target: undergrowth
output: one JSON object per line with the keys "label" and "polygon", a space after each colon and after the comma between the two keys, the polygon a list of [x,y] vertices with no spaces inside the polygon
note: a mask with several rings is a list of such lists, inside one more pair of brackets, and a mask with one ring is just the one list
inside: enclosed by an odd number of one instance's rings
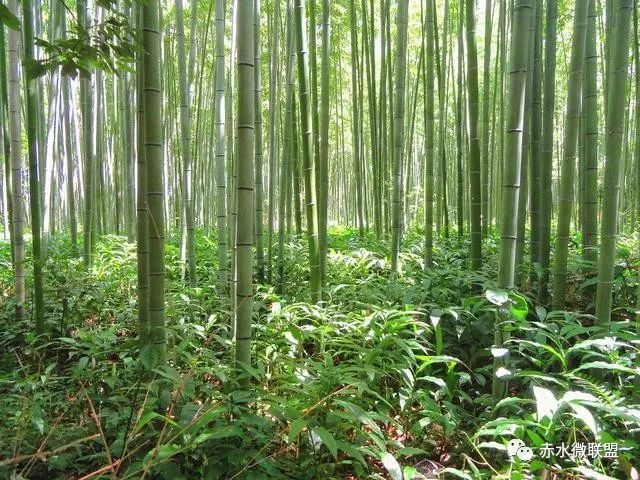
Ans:
{"label": "undergrowth", "polygon": [[[529,293],[509,294],[511,338],[504,349],[492,348],[494,319],[506,293],[495,290],[497,238],[486,241],[484,272],[471,273],[467,266],[468,239],[440,239],[434,252],[434,268],[423,269],[420,232],[409,232],[401,257],[404,274],[390,281],[386,243],[347,229],[334,229],[329,236],[327,300],[321,305],[309,304],[304,239],[296,237],[285,246],[285,280],[280,294],[270,285],[258,285],[254,313],[253,365],[245,374],[251,377],[246,389],[231,368],[232,347],[227,295],[217,285],[215,239],[199,233],[197,240],[199,288],[187,288],[182,281],[177,237],[167,243],[167,315],[170,358],[167,367],[149,370],[146,351],[139,352],[136,336],[136,248],[119,237],[105,236],[97,245],[94,265],[87,273],[65,237],[51,241],[46,271],[47,335],[35,338],[30,321],[14,322],[9,245],[0,242],[0,331],[0,477],[18,479],[154,478],[159,479],[304,479],[535,478],[637,478],[640,407],[638,400],[638,336],[631,309],[639,259],[620,254],[615,287],[616,316],[609,333],[597,330],[587,293],[594,280],[584,273],[573,274],[569,299],[572,311],[549,312]],[[545,445],[596,443],[617,444],[616,456],[542,455]],[[504,357],[506,368],[498,374],[508,383],[509,396],[498,403],[491,395],[493,357]],[[508,457],[507,443],[520,438],[536,455],[528,461]],[[574,272],[585,271],[574,251]]]}

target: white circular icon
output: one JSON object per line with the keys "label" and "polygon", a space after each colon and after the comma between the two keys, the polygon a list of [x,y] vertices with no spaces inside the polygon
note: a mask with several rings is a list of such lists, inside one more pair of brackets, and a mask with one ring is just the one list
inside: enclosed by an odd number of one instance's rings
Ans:
{"label": "white circular icon", "polygon": [[530,447],[521,447],[517,452],[517,454],[518,458],[522,461],[530,461],[533,457],[534,456],[533,451]]}
{"label": "white circular icon", "polygon": [[507,452],[511,458],[516,457],[522,461],[528,461],[532,459],[534,455],[533,450],[529,447],[527,447],[523,441],[519,439],[513,439],[508,442],[507,447]]}
{"label": "white circular icon", "polygon": [[518,452],[521,447],[525,447],[525,445],[523,441],[519,439],[513,439],[508,442],[507,447],[507,451],[510,457],[512,457],[516,456]]}

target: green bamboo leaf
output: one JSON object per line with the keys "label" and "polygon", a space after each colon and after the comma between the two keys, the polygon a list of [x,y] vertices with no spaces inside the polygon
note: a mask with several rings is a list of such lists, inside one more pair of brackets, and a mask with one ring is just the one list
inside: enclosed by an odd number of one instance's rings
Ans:
{"label": "green bamboo leaf", "polygon": [[319,438],[335,459],[337,459],[337,444],[335,439],[333,435],[329,431],[322,427],[316,427],[312,430]]}
{"label": "green bamboo leaf", "polygon": [[373,419],[365,410],[358,406],[350,402],[344,401],[346,400],[336,399],[336,404],[340,405],[344,408],[356,418],[359,422],[368,426],[374,431],[381,435],[380,428]]}
{"label": "green bamboo leaf", "polygon": [[552,419],[559,405],[559,403],[554,394],[550,390],[537,386],[533,386],[533,392],[536,399],[537,418],[540,422],[545,417]]}
{"label": "green bamboo leaf", "polygon": [[537,349],[541,348],[547,351],[557,358],[561,362],[563,366],[566,365],[566,359],[564,355],[560,352],[548,344],[544,344],[537,342],[526,340],[518,340],[518,343],[532,346]]}
{"label": "green bamboo leaf", "polygon": [[34,425],[40,434],[44,434],[45,425],[45,421],[42,414],[42,410],[39,403],[35,403],[32,408],[32,421]]}
{"label": "green bamboo leaf", "polygon": [[211,439],[219,439],[233,437],[240,437],[244,434],[241,428],[235,425],[223,425],[225,426],[218,427],[206,432],[200,434],[194,439],[194,444],[197,445]]}
{"label": "green bamboo leaf", "polygon": [[145,369],[152,369],[157,363],[158,356],[156,351],[152,345],[148,345],[143,346],[140,350],[140,360]]}
{"label": "green bamboo leaf", "polygon": [[486,299],[491,303],[499,307],[505,305],[509,300],[509,294],[505,291],[496,291],[488,289],[485,293]]}
{"label": "green bamboo leaf", "polygon": [[405,466],[403,470],[404,480],[411,480],[415,479],[418,472],[416,468],[411,466]]}
{"label": "green bamboo leaf", "polygon": [[166,445],[162,445],[156,450],[152,448],[145,456],[143,463],[144,465],[148,465],[152,462],[157,463],[167,459],[181,452],[181,450],[179,446],[172,444],[168,444]]}
{"label": "green bamboo leaf", "polygon": [[140,430],[141,429],[154,418],[164,418],[159,414],[153,411],[147,411],[149,412],[144,413],[137,424],[136,429],[136,430]]}
{"label": "green bamboo leaf", "polygon": [[602,351],[612,351],[616,349],[616,347],[623,347],[627,345],[623,342],[616,341],[613,337],[604,337],[606,338],[589,339],[579,342],[574,345],[567,350],[567,354],[577,351],[590,351],[594,347]]}
{"label": "green bamboo leaf", "polygon": [[528,306],[525,298],[515,293],[511,292],[509,295],[511,302],[510,311],[513,316],[519,319],[524,320],[528,313]]}
{"label": "green bamboo leaf", "polygon": [[419,455],[424,455],[428,453],[424,450],[419,448],[409,447],[405,447],[397,450],[396,453],[398,455],[410,456]]}
{"label": "green bamboo leaf", "polygon": [[466,480],[473,480],[473,479],[470,475],[463,471],[453,468],[448,467],[441,470],[440,473],[447,473],[459,478]]}
{"label": "green bamboo leaf", "polygon": [[4,24],[9,28],[13,30],[20,30],[21,24],[19,20],[9,9],[4,3],[0,3],[0,23]]}
{"label": "green bamboo leaf", "polygon": [[304,417],[298,418],[292,422],[290,427],[289,432],[287,439],[289,443],[295,440],[303,429],[307,426],[307,420]]}
{"label": "green bamboo leaf", "polygon": [[579,473],[585,476],[585,478],[596,480],[616,480],[615,478],[598,472],[594,470],[584,466],[580,466],[575,468],[574,470]]}
{"label": "green bamboo leaf", "polygon": [[582,364],[573,371],[578,371],[588,369],[596,369],[617,371],[630,374],[638,375],[640,372],[636,369],[631,368],[621,365],[609,363],[602,361],[595,361]]}
{"label": "green bamboo leaf", "polygon": [[390,453],[386,452],[382,458],[382,462],[385,468],[389,473],[393,480],[403,480],[403,476],[402,469],[400,465],[394,456]]}
{"label": "green bamboo leaf", "polygon": [[595,419],[591,412],[585,407],[574,402],[570,402],[569,404],[576,414],[575,417],[580,420],[589,428],[597,439],[599,434]]}

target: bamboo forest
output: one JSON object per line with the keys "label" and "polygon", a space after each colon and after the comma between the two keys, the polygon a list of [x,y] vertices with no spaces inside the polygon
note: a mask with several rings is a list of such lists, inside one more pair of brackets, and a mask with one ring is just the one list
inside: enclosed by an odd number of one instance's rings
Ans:
{"label": "bamboo forest", "polygon": [[632,0],[0,0],[0,478],[9,480],[88,479],[219,480],[640,479],[640,7]]}

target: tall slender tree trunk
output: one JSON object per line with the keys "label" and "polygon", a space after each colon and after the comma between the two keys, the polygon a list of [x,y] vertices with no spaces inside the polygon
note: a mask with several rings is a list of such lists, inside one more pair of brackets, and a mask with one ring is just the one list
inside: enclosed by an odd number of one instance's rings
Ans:
{"label": "tall slender tree trunk", "polygon": [[13,261],[15,256],[13,252],[13,237],[11,220],[13,216],[11,192],[11,136],[9,132],[9,95],[7,91],[7,85],[8,81],[7,72],[7,66],[6,45],[4,27],[0,28],[0,120],[3,122],[1,127],[4,176],[4,189],[3,193],[4,197],[4,216],[3,220],[4,234],[5,240],[8,235],[11,240],[11,260]]}
{"label": "tall slender tree trunk", "polygon": [[[463,195],[463,158],[464,154],[463,127],[464,118],[463,113],[463,56],[464,52],[463,43],[463,16],[461,11],[459,14],[457,38],[457,68],[456,97],[455,101],[456,109],[456,169],[457,173],[456,182],[456,216],[457,222],[458,238],[462,238],[464,234]],[[446,188],[444,181],[444,177],[440,181],[443,192]],[[446,168],[442,168],[443,175]]]}
{"label": "tall slender tree trunk", "polygon": [[602,200],[601,239],[598,261],[598,280],[596,298],[596,315],[598,324],[608,326],[611,320],[613,283],[617,235],[617,222],[619,207],[621,157],[624,127],[624,116],[626,100],[629,53],[630,23],[633,14],[634,0],[616,0],[616,19],[611,36],[611,40],[607,39],[607,45],[611,44],[609,63],[609,77],[607,81],[606,140],[606,157]]}
{"label": "tall slender tree trunk", "polygon": [[547,0],[546,6],[544,67],[542,135],[541,158],[540,195],[540,249],[539,258],[542,274],[539,291],[539,300],[545,304],[548,300],[548,288],[550,256],[552,205],[553,204],[552,191],[553,158],[554,136],[555,88],[556,54],[557,28],[557,0]]}
{"label": "tall slender tree trunk", "polygon": [[542,37],[542,0],[536,0],[535,17],[535,43],[533,49],[533,63],[531,101],[531,141],[530,164],[530,194],[529,198],[530,214],[530,262],[531,266],[530,273],[530,284],[534,285],[535,275],[534,263],[540,263],[540,206],[542,163],[541,149],[542,135]]}
{"label": "tall slender tree trunk", "polygon": [[[279,145],[278,128],[280,117],[280,73],[279,68],[280,42],[280,2],[275,2],[270,34],[271,40],[269,71],[269,181],[268,206],[268,225],[267,268],[269,284],[273,282],[273,242],[276,205],[275,201],[277,164]],[[285,216],[279,216],[279,224]]]}
{"label": "tall slender tree trunk", "polygon": [[302,179],[300,155],[298,122],[297,121],[297,111],[296,107],[297,103],[295,93],[294,94],[292,108],[291,126],[292,134],[292,147],[291,145],[292,154],[291,158],[292,168],[291,175],[292,173],[293,193],[293,206],[295,222],[295,231],[297,236],[302,236],[302,218],[301,195],[301,187]]}
{"label": "tall slender tree trunk", "polygon": [[354,0],[350,0],[351,36],[351,62],[352,118],[352,154],[354,169],[356,193],[356,207],[358,227],[361,237],[364,233],[363,193],[362,184],[361,157],[360,145],[361,127],[359,120],[360,98],[357,78],[358,76],[358,59],[359,57],[357,39],[356,15],[356,5]]}
{"label": "tall slender tree trunk", "polygon": [[239,369],[251,364],[251,339],[253,300],[253,270],[254,202],[254,118],[255,99],[254,48],[254,0],[238,0],[237,29],[238,108],[237,121],[237,161],[238,173],[236,185],[238,208],[236,243],[237,292],[235,337],[236,343],[236,364]]}
{"label": "tall slender tree trunk", "polygon": [[298,53],[297,58],[300,105],[300,114],[302,133],[302,152],[304,175],[307,232],[310,266],[310,283],[312,302],[319,302],[321,298],[321,286],[319,264],[318,226],[318,217],[316,199],[316,191],[314,171],[312,127],[309,92],[309,69],[307,55],[307,36],[305,24],[304,6],[301,0],[295,0],[296,37]]}
{"label": "tall slender tree trunk", "polygon": [[424,93],[425,149],[425,211],[425,237],[424,258],[426,267],[431,267],[433,260],[433,226],[434,166],[434,81],[435,74],[434,69],[434,28],[435,2],[428,0],[426,10],[426,19],[425,23],[426,31],[426,52],[425,73],[423,77]]}
{"label": "tall slender tree trunk", "polygon": [[[21,92],[19,71],[20,65],[20,32],[12,29],[8,31],[8,45],[9,67],[8,74],[9,92],[8,101],[9,125],[11,145],[11,156],[12,232],[12,246],[14,254],[14,265],[16,312],[16,320],[21,320],[24,314],[25,292],[25,271],[24,224],[24,214],[22,176],[22,152],[21,129],[21,105],[20,92]],[[12,12],[17,15],[18,11],[16,0],[9,0],[9,7]]]}
{"label": "tall slender tree trunk", "polygon": [[218,272],[219,286],[223,292],[228,292],[228,264],[227,241],[227,191],[225,165],[226,158],[225,131],[226,126],[225,103],[225,72],[224,57],[225,49],[224,45],[225,35],[225,0],[216,0],[216,43],[215,78],[215,107],[216,129],[216,154],[215,158],[216,178],[217,229],[218,245]]}
{"label": "tall slender tree trunk", "polygon": [[[191,132],[191,116],[190,99],[187,80],[187,69],[185,49],[184,21],[182,0],[176,0],[175,6],[176,24],[176,36],[178,60],[178,70],[180,97],[180,129],[183,176],[182,195],[182,208],[183,228],[186,234],[186,252],[188,267],[189,283],[192,288],[197,286],[196,256],[195,249],[195,233],[194,210],[192,192]],[[192,31],[190,35],[194,36],[196,32]]]}
{"label": "tall slender tree trunk", "polygon": [[566,292],[568,251],[571,217],[574,195],[574,182],[576,166],[577,143],[581,110],[581,101],[585,45],[588,11],[588,2],[577,2],[575,12],[567,97],[567,109],[564,129],[563,152],[563,159],[560,180],[558,208],[558,218],[553,273],[553,303],[554,309],[564,309]]}
{"label": "tall slender tree trunk", "polygon": [[37,128],[38,116],[37,111],[38,107],[37,98],[37,79],[33,77],[27,67],[34,59],[34,32],[33,5],[31,0],[23,0],[23,25],[24,43],[23,47],[24,55],[24,79],[27,86],[26,91],[26,115],[25,119],[27,135],[29,166],[29,187],[34,278],[34,308],[36,333],[44,333],[44,296],[43,273],[43,261],[41,243],[41,204],[38,135]]}
{"label": "tall slender tree trunk", "polygon": [[[323,289],[326,284],[326,267],[328,243],[327,233],[328,227],[328,201],[329,179],[329,132],[330,88],[329,84],[330,76],[330,46],[331,36],[330,13],[330,0],[323,0],[322,19],[322,62],[321,66],[320,119],[320,154],[319,159],[320,169],[319,208],[319,248],[320,256],[319,260],[321,283]],[[376,220],[376,229],[380,227],[378,218]]]}
{"label": "tall slender tree trunk", "polygon": [[148,299],[149,331],[149,343],[155,353],[154,360],[157,365],[164,365],[166,358],[165,297],[164,233],[165,225],[163,171],[164,163],[161,74],[161,41],[158,0],[147,0],[143,7],[142,25],[144,54],[143,59],[143,98],[144,110],[143,119],[147,189],[146,193],[148,217],[148,257],[149,295]]}
{"label": "tall slender tree trunk", "polygon": [[[89,73],[85,72],[80,72],[80,107],[82,122],[82,138],[83,146],[82,150],[83,162],[83,174],[84,198],[83,233],[83,256],[85,267],[90,267],[92,263],[92,240],[91,236],[93,228],[94,216],[94,154],[93,150],[92,99],[91,77]],[[87,7],[86,0],[77,0],[77,15],[80,28],[88,28]]]}
{"label": "tall slender tree trunk", "polygon": [[466,36],[468,67],[467,78],[470,152],[469,154],[470,203],[471,237],[471,256],[472,268],[477,271],[482,267],[482,248],[481,173],[480,140],[478,128],[479,118],[478,110],[479,104],[478,73],[476,40],[475,23],[475,0],[469,0],[465,1],[466,9]]}
{"label": "tall slender tree trunk", "polygon": [[482,105],[482,135],[481,144],[482,148],[481,167],[481,189],[482,233],[483,237],[486,237],[490,220],[488,212],[489,210],[489,162],[490,114],[491,82],[490,84],[492,29],[492,5],[488,2],[485,8],[485,26],[484,51]]}
{"label": "tall slender tree trunk", "polygon": [[[135,172],[134,140],[135,122],[135,114],[132,105],[132,97],[131,90],[132,74],[125,72],[121,80],[119,93],[120,97],[122,116],[122,130],[124,137],[123,153],[124,157],[123,166],[124,177],[125,231],[129,242],[133,242],[136,237],[136,229]],[[136,18],[131,12],[137,7],[126,6],[124,14],[128,17]]]}
{"label": "tall slender tree trunk", "polygon": [[[634,11],[634,40],[633,44],[634,52],[635,84],[635,105],[636,109],[635,128],[635,151],[634,155],[635,159],[636,175],[636,202],[635,227],[637,234],[638,249],[637,254],[640,258],[640,147],[640,116],[637,111],[640,105],[640,59],[639,16],[637,7]],[[637,276],[636,323],[636,330],[640,332],[640,269]],[[640,376],[636,376],[635,382],[636,390],[640,389]]]}
{"label": "tall slender tree trunk", "polygon": [[63,110],[63,129],[65,148],[66,184],[66,190],[69,216],[69,220],[72,248],[75,254],[77,251],[77,220],[75,199],[74,182],[75,173],[74,152],[72,138],[73,131],[71,117],[71,88],[69,78],[65,76],[62,80]]}
{"label": "tall slender tree trunk", "polygon": [[394,141],[393,170],[392,217],[391,273],[395,275],[399,272],[399,255],[401,246],[402,230],[403,166],[405,94],[407,51],[408,4],[408,0],[399,0],[396,13],[397,35],[395,73],[394,86],[395,92],[393,114],[393,137]]}
{"label": "tall slender tree trunk", "polygon": [[[439,164],[439,173],[437,179],[437,190],[441,190],[442,204],[442,211],[444,215],[444,233],[447,238],[449,234],[449,219],[447,205],[447,174],[446,170],[447,166],[447,152],[446,148],[447,140],[448,86],[447,80],[448,72],[448,66],[449,22],[449,0],[445,0],[444,5],[443,30],[442,41],[442,59],[440,63],[438,88],[439,104],[439,117],[438,134],[439,150],[438,154]],[[437,13],[434,0],[433,2],[434,16],[434,40],[438,38],[438,31],[436,22],[437,18]],[[440,49],[436,47],[434,52],[437,61],[437,56]]]}
{"label": "tall slender tree trunk", "polygon": [[598,190],[597,170],[598,166],[598,110],[597,87],[597,57],[596,34],[596,21],[597,17],[595,1],[590,0],[586,38],[583,96],[584,140],[584,175],[583,182],[584,186],[583,213],[583,259],[594,264],[597,260]]}
{"label": "tall slender tree trunk", "polygon": [[[525,96],[528,61],[530,23],[533,12],[533,0],[516,0],[513,9],[513,25],[511,37],[509,84],[505,146],[505,156],[500,228],[501,232],[498,283],[499,288],[509,290],[515,287],[516,252],[520,179],[520,171],[522,167],[522,150]],[[499,400],[505,395],[506,384],[496,375],[496,371],[503,365],[503,358],[496,358],[494,360],[494,379],[492,388],[494,399]],[[494,344],[500,348],[508,338],[508,334],[498,322],[501,318],[499,313],[496,320]]]}
{"label": "tall slender tree trunk", "polygon": [[531,137],[532,101],[533,79],[533,68],[535,44],[535,32],[537,12],[537,0],[534,0],[532,14],[530,19],[528,51],[527,54],[527,67],[525,99],[525,105],[523,129],[522,147],[521,174],[518,207],[518,237],[516,249],[516,271],[517,283],[524,289],[524,283],[528,277],[525,273],[524,262],[524,256],[526,237],[527,209],[527,201],[529,197],[530,184],[529,173],[531,166]]}
{"label": "tall slender tree trunk", "polygon": [[3,26],[0,30],[0,113],[2,141],[4,174],[4,214],[3,223],[5,240],[9,234],[11,245],[11,254],[12,262],[15,262],[12,227],[13,209],[12,211],[11,174],[11,140],[9,122],[9,105],[7,85],[8,81],[7,70],[6,50],[5,31]]}
{"label": "tall slender tree trunk", "polygon": [[264,282],[265,276],[264,244],[263,237],[264,224],[263,213],[263,167],[262,130],[263,126],[262,103],[261,62],[260,17],[260,0],[254,0],[254,53],[255,59],[254,63],[255,99],[255,128],[254,132],[255,138],[255,240],[257,271],[257,278],[258,282]]}
{"label": "tall slender tree trunk", "polygon": [[286,86],[284,143],[282,154],[280,177],[280,190],[278,224],[279,229],[278,252],[278,291],[282,293],[284,286],[284,271],[285,221],[285,211],[288,204],[291,211],[290,193],[292,162],[294,157],[293,148],[294,96],[295,62],[295,38],[290,3],[287,4],[287,22],[286,40],[287,48]]}
{"label": "tall slender tree trunk", "polygon": [[[149,344],[149,301],[148,228],[147,181],[146,154],[144,131],[144,68],[143,53],[138,53],[136,61],[136,99],[137,111],[136,126],[137,174],[136,202],[137,220],[137,283],[139,338],[142,345]],[[142,6],[135,6],[136,26],[139,33],[139,41],[142,41],[143,21],[143,11]]]}

